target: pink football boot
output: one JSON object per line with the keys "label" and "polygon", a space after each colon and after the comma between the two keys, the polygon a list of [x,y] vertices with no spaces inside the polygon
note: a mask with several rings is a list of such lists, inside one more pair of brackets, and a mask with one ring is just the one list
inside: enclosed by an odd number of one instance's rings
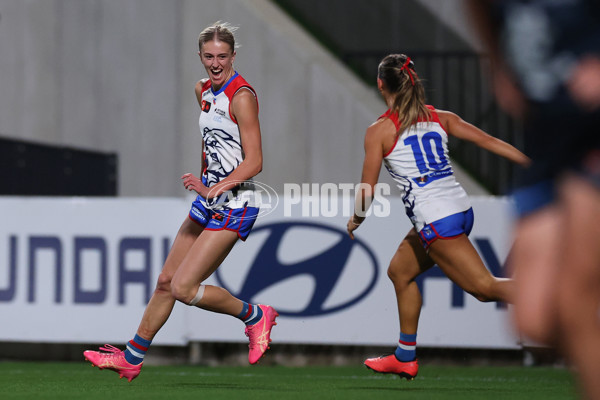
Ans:
{"label": "pink football boot", "polygon": [[92,365],[97,367],[100,369],[108,369],[117,372],[121,378],[125,377],[130,382],[139,375],[143,363],[136,365],[132,365],[125,359],[123,351],[111,345],[107,344],[103,347],[100,347],[100,350],[105,352],[86,350],[83,354],[85,358],[92,363]]}
{"label": "pink football boot", "polygon": [[251,364],[255,364],[264,354],[269,347],[269,343],[271,342],[270,335],[273,326],[278,324],[275,321],[276,317],[279,315],[273,307],[266,305],[258,305],[263,312],[262,318],[255,325],[246,326],[245,333],[249,340],[249,354],[248,359]]}
{"label": "pink football boot", "polygon": [[418,370],[418,364],[417,360],[406,362],[402,362],[398,361],[394,354],[384,357],[372,358],[365,360],[364,365],[368,368],[376,372],[383,373],[391,373],[396,374],[408,380],[412,380],[417,376]]}

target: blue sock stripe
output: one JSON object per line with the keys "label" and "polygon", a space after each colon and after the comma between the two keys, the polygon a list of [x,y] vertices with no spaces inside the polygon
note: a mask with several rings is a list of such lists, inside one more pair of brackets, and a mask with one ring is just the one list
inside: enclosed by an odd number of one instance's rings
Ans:
{"label": "blue sock stripe", "polygon": [[261,308],[257,305],[243,302],[243,307],[241,313],[237,317],[241,320],[247,325],[252,325],[256,323],[261,319],[263,314]]}
{"label": "blue sock stripe", "polygon": [[243,306],[242,311],[238,314],[237,318],[239,319],[247,325],[252,325],[258,322],[262,317],[262,311],[258,305],[243,302]]}
{"label": "blue sock stripe", "polygon": [[416,342],[416,340],[417,334],[406,334],[401,332],[400,335],[400,341],[407,342]]}
{"label": "blue sock stripe", "polygon": [[127,343],[126,348],[124,352],[124,357],[130,364],[137,365],[143,362],[144,357],[152,341],[143,338],[136,334],[133,340]]}
{"label": "blue sock stripe", "polygon": [[149,347],[152,341],[150,340],[145,339],[136,334],[133,340],[134,340],[134,342],[139,344],[147,348]]}
{"label": "blue sock stripe", "polygon": [[416,359],[416,334],[406,334],[401,332],[399,342],[394,354],[399,361],[404,362],[408,362],[412,361]]}
{"label": "blue sock stripe", "polygon": [[242,310],[238,316],[238,318],[242,320],[243,321],[247,314],[250,306],[248,303],[244,302],[243,301],[243,306]]}

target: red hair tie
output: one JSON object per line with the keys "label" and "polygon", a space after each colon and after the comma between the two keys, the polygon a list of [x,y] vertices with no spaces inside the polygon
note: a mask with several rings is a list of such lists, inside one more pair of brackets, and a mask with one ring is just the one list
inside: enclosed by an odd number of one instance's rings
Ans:
{"label": "red hair tie", "polygon": [[410,56],[409,58],[408,55],[405,62],[403,65],[400,70],[404,70],[405,68],[411,80],[412,86],[415,86],[414,78],[411,70],[409,66],[411,62]]}

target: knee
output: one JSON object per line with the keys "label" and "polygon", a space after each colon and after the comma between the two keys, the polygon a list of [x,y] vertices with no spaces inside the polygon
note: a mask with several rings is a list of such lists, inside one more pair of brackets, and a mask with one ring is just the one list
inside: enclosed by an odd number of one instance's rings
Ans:
{"label": "knee", "polygon": [[391,264],[390,264],[387,271],[387,275],[390,280],[395,283],[400,280],[400,275],[401,277],[400,271],[397,270],[399,269],[395,267],[393,263]]}
{"label": "knee", "polygon": [[161,272],[158,278],[156,287],[155,288],[155,292],[158,293],[164,294],[165,293],[171,293],[171,286],[172,276],[164,272]]}
{"label": "knee", "polygon": [[191,294],[191,290],[185,285],[181,282],[175,279],[170,283],[170,292],[173,298],[181,302],[186,303],[193,298],[193,294]]}
{"label": "knee", "polygon": [[197,305],[200,301],[203,296],[205,287],[202,283],[199,287],[192,287],[188,285],[182,284],[176,281],[171,284],[171,294],[176,300],[181,302],[187,305]]}
{"label": "knee", "polygon": [[488,302],[497,301],[498,299],[494,292],[494,282],[479,282],[471,289],[467,292],[481,302]]}
{"label": "knee", "polygon": [[400,287],[408,285],[409,283],[413,281],[414,277],[412,274],[410,274],[399,265],[392,262],[389,266],[387,272],[388,277],[393,283],[395,287]]}
{"label": "knee", "polygon": [[393,266],[393,264],[390,264],[387,270],[387,275],[389,279],[393,282],[395,282],[398,278],[398,272]]}
{"label": "knee", "polygon": [[483,302],[491,302],[496,300],[487,294],[488,293],[482,292],[471,292],[470,294],[478,300],[478,301]]}

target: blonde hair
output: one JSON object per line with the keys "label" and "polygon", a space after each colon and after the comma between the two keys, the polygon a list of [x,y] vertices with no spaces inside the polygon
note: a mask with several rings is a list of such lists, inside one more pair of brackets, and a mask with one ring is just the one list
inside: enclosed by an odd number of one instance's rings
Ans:
{"label": "blonde hair", "polygon": [[398,118],[401,123],[400,132],[404,131],[421,118],[430,121],[432,117],[430,110],[426,107],[424,87],[421,80],[414,70],[414,64],[409,57],[403,54],[391,54],[383,58],[378,67],[378,78],[382,81],[385,88],[394,98],[391,111],[398,114]]}
{"label": "blonde hair", "polygon": [[199,34],[198,41],[199,50],[201,51],[204,43],[214,40],[222,41],[230,45],[232,53],[239,46],[236,45],[235,38],[233,32],[235,32],[238,28],[226,22],[217,21],[211,25],[206,28]]}

